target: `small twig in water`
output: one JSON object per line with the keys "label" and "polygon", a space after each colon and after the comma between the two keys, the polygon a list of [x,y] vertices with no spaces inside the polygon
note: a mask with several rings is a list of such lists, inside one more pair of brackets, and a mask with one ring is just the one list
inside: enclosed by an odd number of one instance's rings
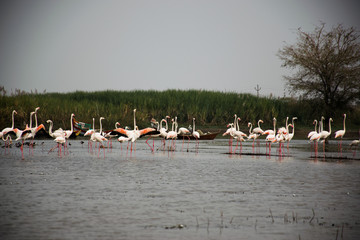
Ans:
{"label": "small twig in water", "polygon": [[272,219],[272,223],[274,223],[274,220],[271,209],[269,207],[269,211]]}
{"label": "small twig in water", "polygon": [[314,208],[313,210],[312,208],[313,215],[309,222],[310,224],[312,222],[315,216]]}
{"label": "small twig in water", "polygon": [[232,217],[229,223],[232,224],[232,222],[234,218],[235,217]]}
{"label": "small twig in water", "polygon": [[339,229],[337,229],[336,234],[336,240],[338,239],[338,235]]}
{"label": "small twig in water", "polygon": [[197,216],[196,215],[197,228],[199,228],[199,224]]}
{"label": "small twig in water", "polygon": [[221,220],[221,227],[223,227],[223,211],[220,212]]}

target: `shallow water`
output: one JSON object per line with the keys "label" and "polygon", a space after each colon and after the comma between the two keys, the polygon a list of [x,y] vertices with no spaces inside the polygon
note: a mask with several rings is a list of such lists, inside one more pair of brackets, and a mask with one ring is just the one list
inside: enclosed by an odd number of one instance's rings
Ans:
{"label": "shallow water", "polygon": [[[242,154],[229,154],[228,140],[200,141],[198,148],[192,141],[187,149],[187,142],[182,146],[182,141],[177,141],[175,151],[160,150],[160,140],[155,141],[155,153],[151,152],[144,139],[137,141],[135,152],[126,151],[126,144],[113,143],[113,148],[105,150],[105,159],[102,148],[98,158],[98,148],[89,153],[87,142],[82,145],[80,140],[70,140],[71,145],[65,155],[59,158],[57,150],[47,153],[55,144],[50,140],[37,140],[33,153],[29,153],[28,146],[24,150],[25,159],[21,160],[20,150],[14,146],[9,150],[1,149],[0,174],[0,239],[221,239],[337,239],[357,239],[360,234],[360,160],[336,159],[339,155],[335,151],[337,142],[331,142],[325,160],[321,151],[316,157],[307,141],[296,140],[291,143],[288,151],[285,147],[280,157],[277,151],[277,146],[273,146],[271,156],[261,155],[266,152],[263,142],[259,148],[252,149],[251,143],[243,144]],[[353,158],[353,153],[345,148],[342,157]],[[344,142],[343,146],[348,146],[348,142]],[[360,158],[358,152],[354,158]]]}

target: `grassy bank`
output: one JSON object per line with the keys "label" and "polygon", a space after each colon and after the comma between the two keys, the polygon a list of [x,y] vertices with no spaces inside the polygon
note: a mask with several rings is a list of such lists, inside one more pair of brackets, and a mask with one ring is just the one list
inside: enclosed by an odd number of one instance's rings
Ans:
{"label": "grassy bank", "polygon": [[[0,129],[11,126],[11,112],[15,109],[18,113],[15,117],[15,127],[24,128],[26,123],[29,123],[29,113],[39,106],[38,121],[46,125],[46,120],[50,119],[54,121],[54,127],[70,128],[70,114],[75,113],[77,119],[84,122],[92,123],[92,117],[96,119],[97,127],[99,116],[107,118],[103,122],[104,129],[111,129],[118,120],[122,126],[128,125],[132,127],[133,109],[137,108],[137,126],[142,127],[148,126],[151,118],[159,120],[167,115],[172,117],[177,116],[179,125],[186,126],[192,123],[192,117],[196,118],[197,125],[207,129],[226,128],[227,123],[232,122],[234,113],[241,117],[241,129],[247,129],[247,122],[255,124],[258,119],[264,120],[263,128],[272,128],[272,118],[277,117],[279,126],[285,125],[285,117],[298,116],[297,125],[298,129],[312,129],[312,123],[314,119],[318,119],[324,114],[322,106],[315,101],[262,97],[258,98],[250,94],[241,94],[230,92],[222,92],[198,90],[171,90],[161,91],[149,90],[145,91],[138,90],[134,91],[111,91],[56,93],[30,94],[21,94],[14,96],[1,96],[0,111]],[[333,111],[334,129],[342,128],[342,112],[347,111],[347,123],[348,129],[357,132],[360,127],[360,107],[356,106],[352,111],[343,109]]]}

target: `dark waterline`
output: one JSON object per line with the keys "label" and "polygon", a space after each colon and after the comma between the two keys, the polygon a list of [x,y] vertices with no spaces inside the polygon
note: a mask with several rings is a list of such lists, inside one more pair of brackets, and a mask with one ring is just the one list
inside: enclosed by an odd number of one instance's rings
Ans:
{"label": "dark waterline", "polygon": [[[102,148],[99,156],[96,148],[89,154],[87,143],[81,144],[79,140],[72,140],[66,155],[60,158],[56,150],[47,153],[56,144],[49,140],[38,140],[33,155],[29,154],[29,148],[24,149],[25,160],[21,160],[20,150],[14,146],[5,155],[5,150],[1,148],[0,175],[0,215],[0,239],[269,239],[306,239],[335,239],[338,233],[338,239],[357,239],[360,234],[360,162],[355,160],[336,159],[336,142],[329,143],[332,147],[327,154],[329,158],[324,161],[320,146],[317,159],[311,151],[310,144],[305,141],[296,140],[291,143],[289,150],[285,147],[282,158],[276,153],[277,147],[273,146],[271,156],[261,155],[266,152],[264,145],[253,150],[249,142],[242,147],[242,155],[229,154],[228,140],[200,141],[198,149],[192,141],[187,152],[187,141],[182,148],[182,142],[177,140],[176,151],[166,151],[158,150],[152,153],[142,138],[136,145],[136,152],[130,153],[126,151],[126,142],[122,146],[117,142],[113,142],[113,149],[105,149],[105,159]],[[343,157],[351,158],[354,154],[344,147]],[[155,141],[156,148],[160,147],[160,141]],[[250,155],[254,152],[260,155]]]}

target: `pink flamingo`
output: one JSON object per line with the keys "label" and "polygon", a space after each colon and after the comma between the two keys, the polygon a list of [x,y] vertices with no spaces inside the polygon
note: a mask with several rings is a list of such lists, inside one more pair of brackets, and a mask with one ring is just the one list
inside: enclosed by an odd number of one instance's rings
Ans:
{"label": "pink flamingo", "polygon": [[252,145],[253,151],[255,146],[254,143],[255,145],[255,141],[260,135],[258,133],[254,133],[252,130],[252,124],[250,121],[248,124],[249,129],[250,127],[249,132],[248,139],[253,139],[253,143]]}
{"label": "pink flamingo", "polygon": [[285,135],[285,139],[288,143],[287,144],[287,149],[289,149],[289,142],[293,139],[294,135],[295,128],[294,121],[295,119],[296,121],[297,117],[293,117],[292,120],[292,124],[290,124],[287,126],[287,130],[288,130],[288,126],[290,126],[294,129],[292,129],[292,133],[289,133],[289,130],[287,135]]}
{"label": "pink flamingo", "polygon": [[322,140],[323,144],[323,152],[325,152],[325,144],[326,140],[331,134],[331,122],[334,120],[331,118],[329,118],[329,131],[323,130],[319,133],[320,137],[320,139],[324,139]]}
{"label": "pink flamingo", "polygon": [[343,129],[341,130],[336,131],[335,134],[335,138],[339,138],[340,136],[340,152],[342,152],[342,141],[343,137],[345,134],[346,130],[345,126],[346,114],[343,114],[344,119],[343,120]]}
{"label": "pink flamingo", "polygon": [[246,140],[243,138],[248,136],[247,135],[241,131],[240,130],[239,125],[239,121],[241,120],[239,116],[238,118],[237,116],[236,121],[235,131],[231,131],[232,136],[236,139],[237,139],[237,144],[235,149],[235,153],[236,152],[238,145],[239,141],[240,143],[240,154],[242,151],[242,142]]}
{"label": "pink flamingo", "polygon": [[172,139],[171,144],[171,149],[175,150],[175,144],[174,140],[175,138],[175,142],[178,135],[177,130],[177,117],[175,117],[175,121],[173,118],[172,121],[172,130],[167,133],[166,139]]}
{"label": "pink flamingo", "polygon": [[269,154],[271,154],[271,144],[276,140],[275,136],[276,138],[276,119],[274,116],[273,121],[273,125],[274,129],[272,130],[268,130],[264,131],[263,135],[264,134],[267,134],[267,136],[265,140],[269,145]]}
{"label": "pink flamingo", "polygon": [[10,127],[4,128],[0,133],[0,137],[2,137],[1,134],[4,136],[5,135],[8,133],[13,131],[14,127],[14,114],[17,114],[16,110],[13,110],[12,113],[12,126]]}
{"label": "pink flamingo", "polygon": [[9,141],[12,141],[11,137],[9,135],[4,138],[9,132],[13,132],[14,128],[14,114],[18,114],[17,113],[14,109],[12,112],[12,126],[10,127],[4,128],[0,133],[0,138],[2,138],[2,139],[5,143],[5,151],[6,153],[6,148],[9,147]]}
{"label": "pink flamingo", "polygon": [[[136,124],[136,118],[135,113],[136,115],[136,109],[133,110],[134,114],[134,128],[133,130],[129,130],[121,128],[118,128],[114,130],[124,136],[128,137],[131,142],[131,153],[133,148],[133,142],[134,144],[139,137],[140,139],[140,137],[150,133],[156,132],[156,129],[154,128],[149,127],[144,129],[139,130],[138,126]],[[135,149],[136,151],[136,148]]]}
{"label": "pink flamingo", "polygon": [[195,126],[195,118],[193,118],[193,126],[192,130],[193,130],[192,134],[195,138],[198,143],[198,139],[200,138],[200,135],[198,131],[196,131]]}

